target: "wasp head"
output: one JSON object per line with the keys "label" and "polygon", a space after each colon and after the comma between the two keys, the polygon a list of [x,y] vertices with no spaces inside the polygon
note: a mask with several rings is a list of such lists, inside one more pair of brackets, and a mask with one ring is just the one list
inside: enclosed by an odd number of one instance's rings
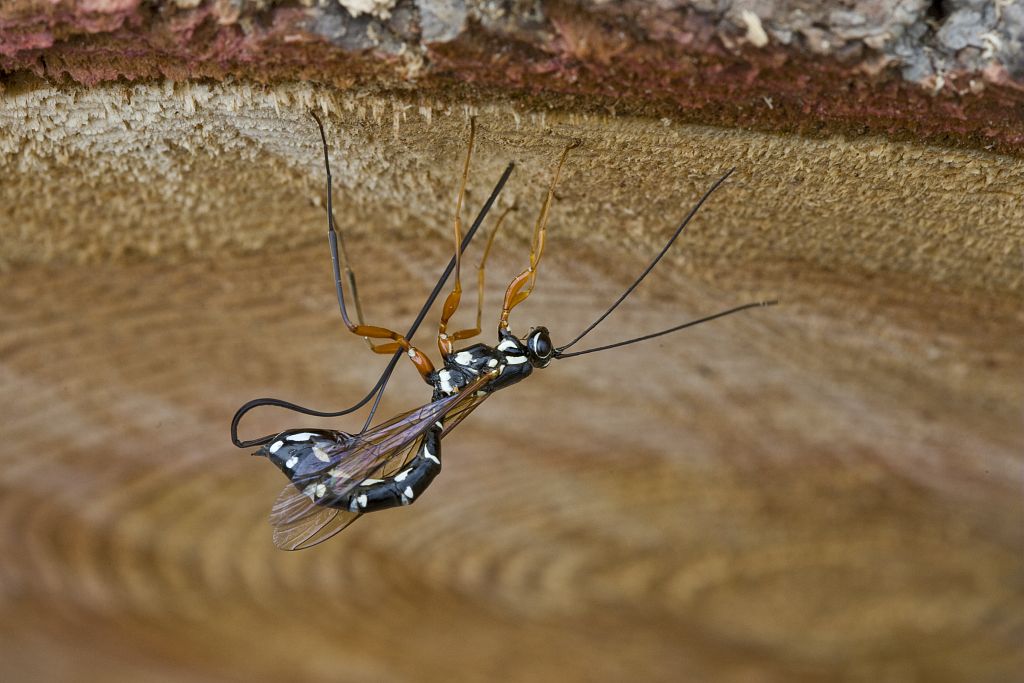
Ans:
{"label": "wasp head", "polygon": [[554,356],[554,348],[551,342],[548,331],[545,327],[536,327],[529,332],[524,341],[527,349],[527,356],[532,366],[539,368],[546,367],[550,362]]}

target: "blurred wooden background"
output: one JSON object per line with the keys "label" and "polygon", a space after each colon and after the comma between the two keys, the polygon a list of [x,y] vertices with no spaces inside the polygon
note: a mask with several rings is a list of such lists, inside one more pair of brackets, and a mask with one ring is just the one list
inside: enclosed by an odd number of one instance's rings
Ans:
{"label": "blurred wooden background", "polygon": [[[519,163],[504,200],[521,208],[496,244],[484,330],[491,339],[499,291],[527,256],[528,233],[551,162],[572,135],[585,141],[567,164],[536,295],[513,314],[515,330],[543,323],[563,342],[600,313],[637,274],[699,194],[729,165],[739,167],[656,274],[594,336],[595,343],[650,331],[752,299],[779,296],[784,304],[608,354],[564,361],[488,401],[444,443],[444,473],[413,508],[370,515],[315,551],[289,554],[274,550],[265,516],[284,479],[265,462],[230,447],[227,421],[242,401],[267,394],[327,409],[350,404],[369,388],[385,362],[344,331],[335,309],[323,232],[319,152],[303,106],[311,100],[327,112],[338,180],[338,204],[371,322],[405,328],[448,256],[448,219],[468,110],[434,105],[402,116],[300,88],[284,100],[220,85],[188,114],[189,93],[112,86],[75,95],[80,128],[57,122],[7,156],[0,307],[0,487],[0,679],[7,681],[429,681],[433,680],[984,681],[1020,681],[1024,630],[1020,308],[1023,163],[1012,157],[862,139],[801,139],[648,121],[483,109],[468,213],[474,212],[509,159]],[[355,428],[361,420],[319,421],[266,409],[242,425],[244,436],[316,423]],[[384,416],[427,400],[428,389],[402,364],[383,407]],[[7,120],[61,107],[62,93],[40,90],[8,101]]]}

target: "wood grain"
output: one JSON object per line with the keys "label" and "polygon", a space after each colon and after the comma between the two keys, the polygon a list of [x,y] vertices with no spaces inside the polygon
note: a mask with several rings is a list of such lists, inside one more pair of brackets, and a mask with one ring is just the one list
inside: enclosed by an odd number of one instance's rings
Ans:
{"label": "wood grain", "polygon": [[[42,87],[0,98],[0,167],[6,174],[0,187],[1,265],[92,263],[145,259],[186,260],[259,253],[275,258],[283,251],[321,242],[323,171],[319,141],[306,109],[317,106],[328,127],[339,201],[337,221],[349,234],[389,240],[419,237],[436,249],[447,245],[456,176],[461,169],[470,114],[477,114],[480,129],[469,187],[469,205],[480,205],[510,160],[518,166],[504,199],[526,210],[537,206],[558,153],[572,139],[583,141],[567,163],[552,216],[552,239],[571,240],[604,261],[623,250],[638,256],[655,252],[693,200],[729,167],[738,168],[728,185],[702,212],[711,228],[670,256],[671,267],[698,279],[731,282],[737,270],[758,274],[784,263],[779,277],[796,284],[820,271],[907,278],[906,283],[1002,295],[1024,289],[1019,245],[1024,244],[1024,158],[974,151],[892,142],[876,136],[801,138],[630,117],[530,109],[508,102],[472,104],[409,94],[342,93],[297,82],[275,85],[170,83],[76,89]],[[510,233],[522,243],[530,219],[524,217]]]}
{"label": "wood grain", "polygon": [[[0,395],[4,408],[0,516],[0,677],[4,680],[410,680],[1009,681],[1021,671],[1021,434],[1019,424],[1019,312],[1011,300],[973,300],[937,289],[907,293],[904,282],[876,279],[868,286],[819,272],[816,296],[605,356],[565,361],[487,402],[445,442],[445,472],[415,507],[369,516],[315,551],[291,554],[273,549],[265,514],[284,480],[265,463],[230,447],[227,420],[244,399],[269,394],[328,408],[360,397],[383,363],[342,330],[333,308],[325,251],[317,246],[274,259],[253,257],[189,263],[19,269],[2,276]],[[552,246],[537,296],[514,315],[514,326],[547,323],[557,340],[581,328],[643,263],[637,257],[581,258],[563,243]],[[372,319],[390,325],[407,319],[445,255],[408,239],[375,244],[355,239],[351,251],[394,278],[364,283]],[[666,270],[611,321],[601,340],[647,330],[732,303],[736,295]],[[402,367],[385,407],[388,413],[424,400],[428,393],[410,368]],[[249,434],[321,422],[266,410],[242,427]],[[514,242],[500,244],[490,302],[518,261]],[[760,283],[766,294],[784,282],[769,275]]]}
{"label": "wood grain", "polygon": [[[1024,538],[1021,314],[1024,160],[999,155],[866,138],[794,138],[641,119],[419,99],[415,94],[337,93],[303,84],[192,84],[8,90],[0,109],[0,434],[0,680],[5,681],[760,681],[1013,681],[1024,671]],[[322,408],[344,407],[363,395],[383,365],[338,320],[323,239],[319,149],[305,107],[324,111],[331,133],[342,225],[361,280],[369,322],[404,328],[449,256],[450,207],[469,114],[478,113],[481,132],[468,201],[476,207],[510,159],[518,165],[502,205],[519,204],[493,253],[484,334],[491,335],[501,288],[527,260],[529,228],[554,157],[570,137],[584,140],[565,166],[536,293],[511,318],[517,332],[544,323],[558,343],[584,327],[632,281],[687,207],[726,167],[739,167],[651,279],[592,336],[595,344],[658,329],[749,300],[779,296],[783,304],[619,351],[560,362],[486,403],[445,442],[443,474],[413,508],[370,515],[315,552],[283,554],[272,547],[266,513],[285,480],[268,465],[230,447],[227,421],[243,401],[267,394]],[[242,425],[245,436],[308,425],[355,429],[362,421],[316,421],[266,409]],[[428,390],[409,367],[401,367],[381,411],[385,416],[426,401]]]}

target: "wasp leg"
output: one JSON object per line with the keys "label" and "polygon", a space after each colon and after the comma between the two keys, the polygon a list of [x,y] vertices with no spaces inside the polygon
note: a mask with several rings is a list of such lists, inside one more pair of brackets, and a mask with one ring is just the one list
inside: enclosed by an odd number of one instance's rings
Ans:
{"label": "wasp leg", "polygon": [[453,288],[445,300],[440,321],[437,341],[439,350],[444,358],[452,353],[452,341],[446,333],[448,323],[458,308],[461,298],[462,290],[460,277],[461,265],[461,251],[462,231],[461,214],[468,177],[469,166],[475,137],[476,123],[474,116],[471,121],[469,142],[456,204],[454,223],[455,264]]}
{"label": "wasp leg", "polygon": [[410,344],[406,338],[397,332],[385,328],[369,325],[349,325],[350,332],[371,339],[392,339],[392,342],[375,345],[370,344],[373,352],[379,354],[390,355],[400,350],[404,350],[425,381],[430,384],[430,376],[434,371],[433,363],[423,352]]}
{"label": "wasp leg", "polygon": [[531,245],[530,262],[529,267],[513,278],[506,290],[499,325],[499,330],[507,330],[509,314],[513,308],[524,301],[532,293],[536,278],[537,266],[542,255],[545,243],[546,231],[551,205],[562,168],[569,151],[579,145],[579,141],[575,141],[564,149],[559,160],[535,226]]}
{"label": "wasp leg", "polygon": [[[356,303],[358,323],[352,323],[347,316],[343,316],[343,320],[348,330],[354,334],[363,338],[374,353],[385,355],[392,354],[400,350],[405,350],[425,379],[434,369],[432,363],[426,355],[411,345],[405,337],[398,332],[385,328],[364,323],[357,293],[352,279],[353,297]],[[389,339],[393,341],[384,343],[374,343],[372,339]],[[332,243],[332,255],[334,254]]]}
{"label": "wasp leg", "polygon": [[[435,371],[433,365],[427,356],[413,346],[400,334],[386,328],[364,324],[353,271],[348,267],[347,257],[342,240],[336,228],[333,213],[333,202],[332,181],[326,136],[322,122],[313,110],[309,111],[318,125],[323,149],[326,175],[328,238],[338,303],[343,322],[352,333],[364,338],[375,353],[384,354],[392,354],[400,349],[406,352],[425,381],[430,384],[428,377]],[[356,307],[357,322],[352,322],[347,312],[342,281],[342,263],[351,288]],[[371,339],[389,339],[393,342],[375,346]],[[462,198],[460,193],[460,207]]]}
{"label": "wasp leg", "polygon": [[329,503],[333,507],[340,507],[353,512],[368,512],[413,504],[427,488],[441,470],[441,427],[434,427],[426,433],[423,443],[415,457],[396,474],[379,480],[367,479],[343,497]]}
{"label": "wasp leg", "polygon": [[[362,305],[358,290],[355,274],[350,265],[342,231],[336,225],[332,215],[329,220],[329,224],[337,230],[337,243],[330,241],[332,261],[340,264],[349,286],[355,307],[356,319],[359,325],[365,324]],[[362,337],[372,351],[376,348],[374,344],[369,337]]]}
{"label": "wasp leg", "polygon": [[[402,334],[386,328],[364,324],[357,291],[355,285],[354,276],[346,266],[356,307],[357,323],[351,321],[343,304],[343,294],[339,283],[338,295],[343,321],[350,332],[364,338],[372,351],[377,354],[390,355],[399,350],[404,350],[425,381],[430,384],[428,377],[434,372],[434,366],[426,355],[411,345]],[[338,271],[339,257],[338,240],[334,238],[336,233],[332,230],[329,234],[332,261],[335,267],[336,282],[340,277]],[[372,339],[391,339],[390,343],[375,344]]]}
{"label": "wasp leg", "polygon": [[484,297],[485,275],[486,262],[496,235],[509,212],[515,210],[515,207],[510,207],[502,213],[490,234],[478,267],[477,276],[478,292],[476,318],[476,324],[474,328],[461,330],[449,335],[449,340],[454,342],[473,338],[481,332],[482,309]]}

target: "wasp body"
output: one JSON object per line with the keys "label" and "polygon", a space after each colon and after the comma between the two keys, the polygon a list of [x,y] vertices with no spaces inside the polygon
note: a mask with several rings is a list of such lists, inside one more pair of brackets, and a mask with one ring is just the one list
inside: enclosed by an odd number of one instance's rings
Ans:
{"label": "wasp body", "polygon": [[[429,374],[428,381],[434,387],[431,406],[444,407],[443,415],[411,442],[415,454],[398,472],[378,478],[369,477],[351,487],[353,474],[341,463],[329,469],[323,467],[332,461],[332,454],[350,451],[362,441],[359,436],[332,430],[291,430],[281,433],[254,454],[269,458],[314,504],[362,513],[414,503],[441,470],[441,440],[454,419],[460,420],[488,396],[529,376],[534,368],[546,367],[554,354],[546,328],[536,328],[523,341],[505,331],[497,347],[477,344],[448,355],[442,368]],[[412,428],[427,418],[424,413],[416,413],[414,420],[410,416],[394,424]],[[452,396],[459,396],[460,400],[450,401]]]}

